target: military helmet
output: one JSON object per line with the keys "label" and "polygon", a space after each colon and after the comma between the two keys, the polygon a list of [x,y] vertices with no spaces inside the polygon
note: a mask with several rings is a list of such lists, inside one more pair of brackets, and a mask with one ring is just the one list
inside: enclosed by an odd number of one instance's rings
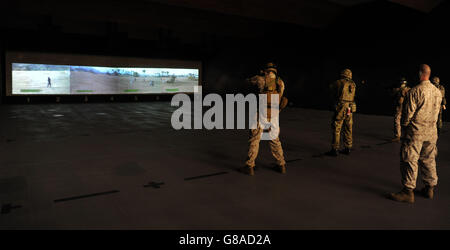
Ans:
{"label": "military helmet", "polygon": [[347,68],[347,69],[342,70],[340,74],[341,76],[345,78],[352,79],[352,72],[351,70]]}
{"label": "military helmet", "polygon": [[265,72],[270,71],[275,72],[273,73],[277,74],[277,67],[274,63],[270,62],[266,64],[264,68],[264,70]]}
{"label": "military helmet", "polygon": [[400,80],[400,84],[407,84],[407,81],[405,77],[401,77]]}
{"label": "military helmet", "polygon": [[439,77],[436,76],[432,78],[432,82],[435,84],[439,84],[440,82],[440,81]]}

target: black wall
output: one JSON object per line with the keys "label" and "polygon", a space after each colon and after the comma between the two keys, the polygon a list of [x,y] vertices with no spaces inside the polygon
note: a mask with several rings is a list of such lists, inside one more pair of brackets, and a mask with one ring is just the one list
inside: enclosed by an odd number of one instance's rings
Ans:
{"label": "black wall", "polygon": [[[53,7],[50,0],[45,6],[25,6],[27,1],[12,2],[7,5],[8,12],[2,15],[0,49],[3,66],[5,50],[73,53],[115,56],[131,56],[155,58],[201,60],[203,64],[203,93],[237,93],[246,91],[244,79],[258,72],[262,64],[268,61],[274,61],[278,64],[281,77],[286,81],[288,98],[294,106],[322,109],[329,109],[327,88],[329,83],[338,77],[340,70],[347,67],[352,69],[357,85],[357,95],[360,112],[372,114],[392,114],[392,103],[388,90],[404,75],[410,83],[417,82],[418,65],[425,62],[431,66],[433,75],[439,75],[443,83],[450,82],[450,75],[448,71],[450,51],[445,35],[449,4],[445,2],[427,14],[385,1],[379,1],[350,8],[326,28],[314,29],[291,24],[270,22],[198,10],[147,3],[129,10],[127,6],[116,1],[111,6],[102,2],[97,3],[87,10],[65,8],[60,2]],[[10,103],[12,98],[5,98],[5,85],[4,68],[2,65],[2,103]]]}

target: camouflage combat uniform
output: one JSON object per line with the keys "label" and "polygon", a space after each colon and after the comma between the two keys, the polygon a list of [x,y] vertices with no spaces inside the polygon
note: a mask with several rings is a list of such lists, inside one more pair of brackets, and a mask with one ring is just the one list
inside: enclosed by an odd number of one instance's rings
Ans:
{"label": "camouflage combat uniform", "polygon": [[394,137],[396,138],[400,138],[401,136],[401,124],[402,110],[404,99],[410,88],[405,85],[407,84],[404,84],[398,88],[396,88],[393,90],[395,98],[395,102],[396,108],[395,106],[394,125]]}
{"label": "camouflage combat uniform", "polygon": [[433,80],[433,84],[440,90],[442,97],[442,101],[441,106],[437,123],[438,134],[440,134],[440,132],[443,126],[443,122],[442,118],[443,110],[442,105],[446,106],[445,89],[445,87],[444,86],[440,84],[440,81],[438,77],[434,77]]}
{"label": "camouflage combat uniform", "polygon": [[[277,94],[281,97],[284,91],[284,83],[280,78],[273,79],[267,78],[263,76],[255,76],[250,79],[250,84],[256,85],[259,94],[267,94],[267,108],[265,112],[267,113],[267,118],[268,122],[270,122],[272,126],[269,133],[275,136],[271,136],[270,144],[270,148],[273,156],[276,160],[278,166],[285,166],[286,163],[284,158],[283,151],[280,140],[278,136],[280,130],[279,126],[275,126],[273,125],[278,124],[278,120],[273,119],[278,119],[279,109],[270,108],[270,102],[271,98],[270,94]],[[250,129],[248,156],[246,162],[246,166],[252,168],[255,166],[255,161],[257,157],[259,149],[259,145],[261,138],[262,134],[264,130],[261,124],[261,119],[258,123],[258,124],[256,129]],[[259,120],[261,117],[259,115]]]}
{"label": "camouflage combat uniform", "polygon": [[342,131],[344,145],[346,149],[351,149],[353,145],[352,131],[353,121],[353,113],[356,112],[356,104],[354,100],[356,88],[356,85],[352,79],[352,74],[350,70],[347,69],[341,72],[342,78],[336,81],[330,85],[331,94],[334,101],[335,107],[334,113],[332,121],[332,150],[339,150],[340,144],[341,133]]}
{"label": "camouflage combat uniform", "polygon": [[441,105],[442,96],[439,90],[433,86],[431,82],[427,80],[422,82],[418,85],[409,91],[403,104],[402,123],[402,130],[401,161],[400,167],[401,171],[402,183],[404,187],[411,190],[415,188],[417,180],[419,165],[423,174],[423,180],[426,186],[432,187],[436,186],[438,178],[437,175],[435,158],[437,154],[437,149],[436,145],[437,139],[437,130],[436,126]]}

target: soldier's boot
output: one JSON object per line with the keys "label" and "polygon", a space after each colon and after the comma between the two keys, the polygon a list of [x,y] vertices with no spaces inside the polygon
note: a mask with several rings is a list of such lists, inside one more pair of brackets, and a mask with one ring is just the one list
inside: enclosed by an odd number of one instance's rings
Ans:
{"label": "soldier's boot", "polygon": [[396,137],[391,140],[393,142],[400,142],[401,141],[400,137]]}
{"label": "soldier's boot", "polygon": [[284,165],[280,165],[278,166],[277,167],[278,171],[282,174],[286,174],[286,166]]}
{"label": "soldier's boot", "polygon": [[432,199],[434,198],[434,187],[432,186],[425,186],[420,192],[425,198]]}
{"label": "soldier's boot", "polygon": [[351,149],[349,148],[345,148],[341,153],[345,154],[346,155],[350,155],[351,151]]}
{"label": "soldier's boot", "polygon": [[389,198],[395,201],[401,202],[414,203],[414,193],[412,189],[409,189],[405,187],[401,191],[397,193],[393,193],[389,194]]}
{"label": "soldier's boot", "polygon": [[246,166],[245,166],[241,168],[240,167],[239,171],[245,174],[252,176],[254,176],[254,167]]}
{"label": "soldier's boot", "polygon": [[326,153],[326,155],[333,156],[333,157],[337,157],[339,154],[338,150],[336,149],[331,149],[330,151]]}

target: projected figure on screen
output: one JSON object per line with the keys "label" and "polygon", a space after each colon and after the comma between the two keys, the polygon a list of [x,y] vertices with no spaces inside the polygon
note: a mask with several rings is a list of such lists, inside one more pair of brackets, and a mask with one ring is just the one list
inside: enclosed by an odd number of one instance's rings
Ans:
{"label": "projected figure on screen", "polygon": [[134,82],[136,81],[136,78],[135,77],[131,77],[130,80],[130,87],[132,87]]}
{"label": "projected figure on screen", "polygon": [[152,87],[154,86],[154,81],[152,80],[149,81],[149,86]]}
{"label": "projected figure on screen", "polygon": [[175,75],[173,75],[169,77],[171,78],[165,82],[169,83],[175,83],[176,76]]}
{"label": "projected figure on screen", "polygon": [[51,89],[51,79],[52,78],[48,77],[48,81],[47,88],[49,88],[50,87]]}

